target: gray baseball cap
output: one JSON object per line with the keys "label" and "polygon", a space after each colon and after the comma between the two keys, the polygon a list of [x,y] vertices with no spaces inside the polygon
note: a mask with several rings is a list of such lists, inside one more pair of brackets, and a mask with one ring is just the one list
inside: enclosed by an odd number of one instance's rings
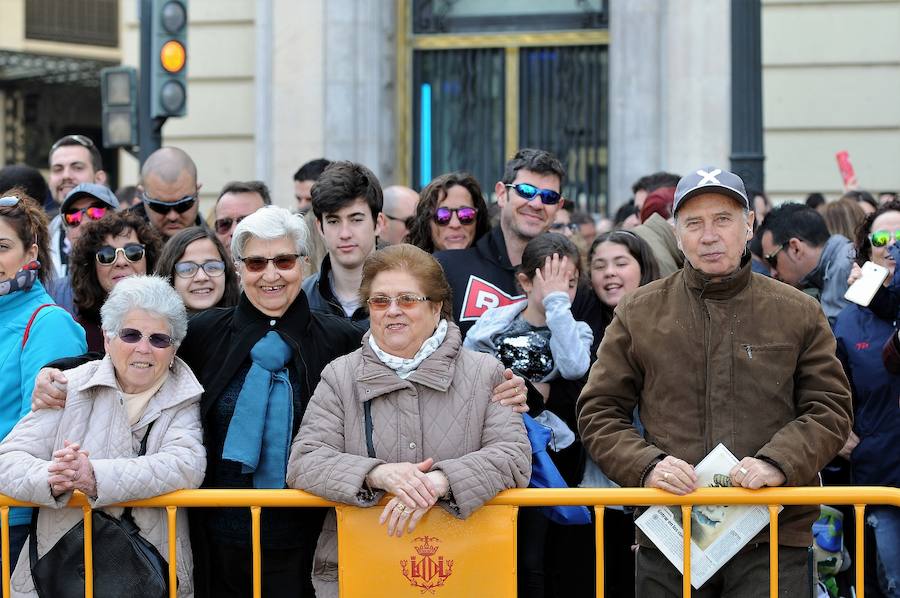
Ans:
{"label": "gray baseball cap", "polygon": [[91,183],[81,183],[75,187],[68,193],[63,202],[60,209],[60,213],[65,213],[76,200],[82,197],[91,197],[101,202],[114,209],[119,208],[119,203],[114,193],[107,187],[103,185]]}
{"label": "gray baseball cap", "polygon": [[673,214],[677,212],[684,202],[697,195],[708,193],[718,193],[732,198],[744,208],[751,209],[749,200],[742,179],[737,175],[729,171],[712,166],[708,166],[694,171],[681,178],[677,185],[673,205]]}

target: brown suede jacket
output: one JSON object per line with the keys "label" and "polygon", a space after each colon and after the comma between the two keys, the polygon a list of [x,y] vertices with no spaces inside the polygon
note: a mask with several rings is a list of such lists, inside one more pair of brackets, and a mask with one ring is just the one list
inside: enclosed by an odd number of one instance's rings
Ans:
{"label": "brown suede jacket", "polygon": [[[618,305],[577,405],[579,428],[585,448],[611,479],[626,487],[638,487],[654,461],[669,454],[695,465],[720,442],[740,459],[749,455],[774,463],[785,473],[787,486],[819,486],[818,473],[843,447],[852,425],[850,387],[835,353],[836,343],[820,305],[808,295],[773,279],[752,273],[747,259],[739,270],[725,279],[714,283],[686,262],[683,270],[640,288]],[[819,512],[818,507],[786,507],[779,517],[779,544],[807,547],[811,542],[811,524]],[[642,437],[631,423],[635,405],[647,432]],[[769,533],[765,530],[759,540],[766,540]]]}

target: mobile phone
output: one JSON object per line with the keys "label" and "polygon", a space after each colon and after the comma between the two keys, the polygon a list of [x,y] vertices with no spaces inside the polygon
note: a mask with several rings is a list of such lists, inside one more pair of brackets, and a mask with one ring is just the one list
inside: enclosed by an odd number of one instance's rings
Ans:
{"label": "mobile phone", "polygon": [[877,291],[883,284],[888,275],[888,269],[873,263],[868,260],[862,267],[862,276],[850,286],[844,296],[847,300],[862,306],[867,307]]}
{"label": "mobile phone", "polygon": [[857,181],[854,168],[849,158],[849,153],[845,150],[836,153],[836,157],[843,184],[845,189],[851,189],[856,187]]}

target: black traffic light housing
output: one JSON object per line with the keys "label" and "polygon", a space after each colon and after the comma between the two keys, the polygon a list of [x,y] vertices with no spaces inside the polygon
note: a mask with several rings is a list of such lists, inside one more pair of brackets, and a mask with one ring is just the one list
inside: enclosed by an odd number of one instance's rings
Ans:
{"label": "black traffic light housing", "polygon": [[186,115],[187,101],[187,33],[188,26],[187,9],[187,0],[152,0],[152,17],[150,23],[150,35],[152,47],[150,70],[150,118],[163,118]]}

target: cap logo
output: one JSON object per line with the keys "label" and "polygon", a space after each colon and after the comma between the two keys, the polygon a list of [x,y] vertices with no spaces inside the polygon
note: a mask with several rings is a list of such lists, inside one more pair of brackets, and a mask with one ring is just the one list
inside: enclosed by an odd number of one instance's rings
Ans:
{"label": "cap logo", "polygon": [[707,172],[701,169],[696,171],[696,174],[702,177],[702,178],[696,186],[700,186],[708,184],[712,184],[721,185],[720,181],[716,177],[722,173],[721,169],[717,168],[711,172]]}

